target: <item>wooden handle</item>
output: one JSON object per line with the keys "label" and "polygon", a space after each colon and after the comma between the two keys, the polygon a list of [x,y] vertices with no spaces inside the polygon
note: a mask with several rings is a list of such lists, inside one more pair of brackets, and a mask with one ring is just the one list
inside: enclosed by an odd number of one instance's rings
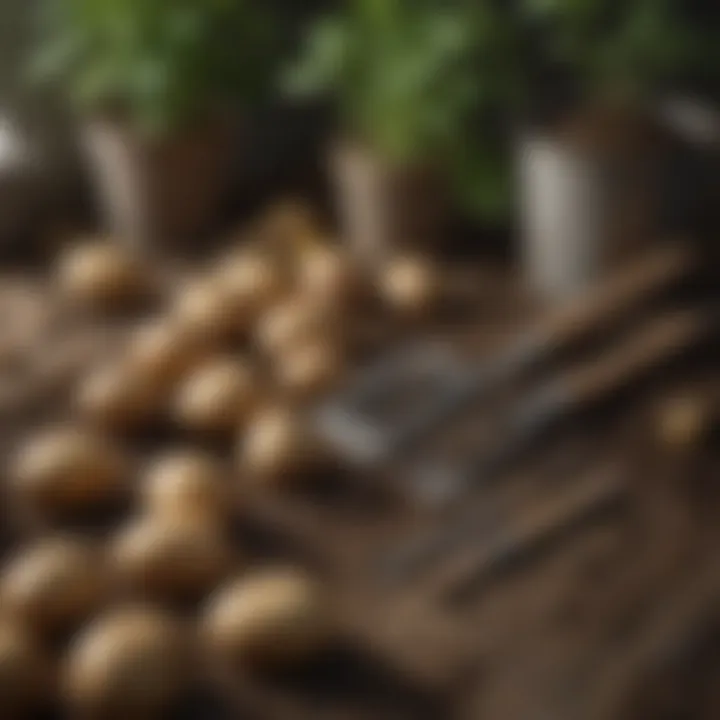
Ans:
{"label": "wooden handle", "polygon": [[627,310],[629,306],[640,301],[677,281],[689,271],[694,263],[694,257],[689,248],[676,245],[670,245],[653,251],[624,268],[616,275],[602,282],[585,296],[555,312],[541,324],[539,331],[544,343],[556,345],[564,343],[589,330],[598,323],[611,321],[617,315]]}
{"label": "wooden handle", "polygon": [[574,373],[565,379],[573,403],[578,405],[592,402],[601,398],[656,364],[664,361],[676,353],[685,349],[698,339],[709,327],[710,323],[707,315],[697,312],[678,312],[655,321],[634,335],[632,339],[610,353],[601,361]]}
{"label": "wooden handle", "polygon": [[625,495],[624,479],[616,467],[610,466],[594,472],[576,484],[572,484],[559,499],[547,506],[535,511],[528,517],[518,519],[512,518],[507,528],[502,528],[497,536],[482,544],[479,553],[470,555],[468,563],[453,569],[442,584],[442,593],[456,601],[462,601],[479,589],[484,580],[489,580],[497,571],[501,572],[515,561],[521,561],[535,551],[562,539],[566,533],[592,520],[594,516],[610,508]]}

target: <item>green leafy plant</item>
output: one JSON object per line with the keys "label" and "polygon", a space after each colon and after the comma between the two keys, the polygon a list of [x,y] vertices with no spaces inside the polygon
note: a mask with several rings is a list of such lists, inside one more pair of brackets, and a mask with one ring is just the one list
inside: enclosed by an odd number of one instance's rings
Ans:
{"label": "green leafy plant", "polygon": [[266,86],[272,51],[270,25],[251,0],[47,0],[42,9],[39,49],[30,67],[33,81],[60,83],[77,109],[94,112],[116,112],[143,131],[154,133],[168,132],[220,106],[245,102]]}
{"label": "green leafy plant", "polygon": [[472,64],[472,55],[475,43],[474,30],[462,12],[424,0],[352,0],[344,12],[318,20],[309,33],[303,58],[289,73],[285,85],[292,93],[302,95],[329,93],[336,99],[345,130],[369,145],[389,159],[403,162],[425,156],[436,156],[452,143],[478,90]]}
{"label": "green leafy plant", "polygon": [[542,62],[563,68],[578,90],[586,94],[610,91],[637,94],[648,93],[672,77],[688,62],[693,50],[693,38],[683,22],[677,0],[519,0],[520,22],[525,34],[533,34]]}
{"label": "green leafy plant", "polygon": [[508,177],[494,136],[486,131],[484,117],[489,110],[514,105],[519,90],[513,43],[517,40],[507,16],[493,0],[443,2],[428,0],[351,0],[343,11],[319,19],[309,32],[302,57],[284,77],[284,86],[292,94],[302,96],[328,96],[335,100],[344,132],[393,163],[431,163],[444,169],[460,205],[475,215],[495,219],[508,209]]}

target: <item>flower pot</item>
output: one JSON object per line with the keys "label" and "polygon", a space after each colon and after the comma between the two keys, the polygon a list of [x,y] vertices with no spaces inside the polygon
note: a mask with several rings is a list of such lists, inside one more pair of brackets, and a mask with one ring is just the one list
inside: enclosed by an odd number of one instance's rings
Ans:
{"label": "flower pot", "polygon": [[224,119],[203,124],[161,139],[151,140],[136,134],[129,126],[119,122],[95,118],[84,126],[83,143],[103,218],[108,230],[116,237],[147,250],[162,248],[167,249],[190,243],[210,228],[217,217],[229,187],[237,140],[237,127]]}
{"label": "flower pot", "polygon": [[340,144],[333,148],[331,154],[331,175],[337,211],[343,237],[353,253],[363,262],[372,265],[394,254],[407,250],[438,251],[447,217],[445,190],[442,180],[434,169],[425,165],[398,166],[386,162],[376,154],[360,145]]}
{"label": "flower pot", "polygon": [[643,118],[627,112],[594,109],[567,120],[562,127],[531,129],[519,138],[517,148],[521,235],[521,260],[526,280],[539,297],[550,300],[562,300],[581,292],[591,282],[634,253],[657,233],[659,228],[663,147],[655,127]]}

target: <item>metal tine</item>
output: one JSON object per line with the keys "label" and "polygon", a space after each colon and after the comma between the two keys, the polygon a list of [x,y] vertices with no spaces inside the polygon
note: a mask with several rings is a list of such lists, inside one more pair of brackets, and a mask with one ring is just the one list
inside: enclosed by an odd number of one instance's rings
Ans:
{"label": "metal tine", "polygon": [[434,508],[446,507],[464,498],[466,492],[471,489],[478,490],[491,484],[515,464],[522,461],[556,422],[563,416],[567,403],[558,385],[548,383],[518,407],[511,409],[502,442],[490,450],[481,450],[469,461],[458,463],[448,462],[432,457],[419,460],[414,468],[409,471],[406,489],[415,502]]}
{"label": "metal tine", "polygon": [[386,462],[398,456],[409,449],[430,431],[461,413],[464,409],[485,399],[505,382],[527,369],[540,358],[539,348],[533,335],[529,334],[524,338],[496,355],[488,358],[478,367],[466,367],[454,375],[432,403],[427,404],[424,412],[415,413],[406,424],[384,434],[384,451],[381,459]]}
{"label": "metal tine", "polygon": [[403,347],[389,357],[382,358],[361,373],[355,385],[347,393],[350,402],[371,402],[376,396],[381,395],[388,390],[388,386],[404,380],[409,369],[413,369],[419,373],[433,371],[453,363],[455,359],[447,344],[436,341],[425,341],[414,344],[410,347]]}
{"label": "metal tine", "polygon": [[[479,402],[488,393],[538,358],[539,348],[533,335],[529,334],[501,353],[488,358],[480,367],[462,363],[444,346],[432,346],[434,362],[414,369],[435,370],[439,375],[440,382],[433,393],[424,398],[422,406],[407,413],[406,421],[384,424],[379,418],[373,419],[352,408],[346,397],[326,404],[317,411],[316,420],[318,428],[323,435],[357,462],[369,466],[387,462],[398,455],[433,427],[460,411],[467,404]],[[361,389],[371,388],[372,395],[380,395],[396,378],[391,372],[402,373],[402,378],[398,384],[411,382],[413,377],[407,366],[403,368],[396,362],[389,373],[383,364],[376,369],[386,372],[371,376],[370,380],[382,379],[380,383],[374,385],[363,378]],[[416,364],[418,355],[427,355],[431,346],[421,346],[414,350]],[[360,396],[357,387],[352,390],[352,399]]]}
{"label": "metal tine", "polygon": [[411,383],[418,380],[426,380],[436,385],[423,400],[423,408],[414,408],[415,413],[426,410],[461,371],[460,362],[448,345],[440,342],[424,342],[409,348],[404,348],[390,358],[384,358],[361,373],[355,385],[339,397],[334,398],[320,407],[315,414],[315,423],[321,434],[352,458],[367,464],[384,454],[387,444],[387,436],[393,434],[393,424],[387,424],[363,407],[381,399],[386,395],[400,392]]}

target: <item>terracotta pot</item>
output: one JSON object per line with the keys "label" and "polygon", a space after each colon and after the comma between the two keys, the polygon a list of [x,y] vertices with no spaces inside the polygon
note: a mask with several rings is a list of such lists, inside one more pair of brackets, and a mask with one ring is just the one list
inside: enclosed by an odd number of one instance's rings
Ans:
{"label": "terracotta pot", "polygon": [[384,162],[378,155],[358,145],[341,143],[332,148],[330,161],[336,206],[344,239],[353,252],[365,263],[374,264],[397,252],[420,249],[430,251],[438,251],[447,217],[445,188],[439,175],[432,167],[421,165],[397,166]]}
{"label": "terracotta pot", "polygon": [[84,127],[83,143],[107,229],[116,237],[149,250],[160,247],[170,249],[174,246],[187,244],[209,229],[215,220],[229,188],[238,135],[238,126],[224,119],[203,124],[160,140],[151,141],[138,136],[128,125],[113,121],[94,119]]}
{"label": "terracotta pot", "polygon": [[646,118],[626,111],[594,108],[567,119],[563,126],[531,130],[519,138],[517,148],[521,233],[522,264],[527,281],[540,297],[561,300],[582,291],[591,282],[653,240],[659,229],[664,143],[658,128]]}

